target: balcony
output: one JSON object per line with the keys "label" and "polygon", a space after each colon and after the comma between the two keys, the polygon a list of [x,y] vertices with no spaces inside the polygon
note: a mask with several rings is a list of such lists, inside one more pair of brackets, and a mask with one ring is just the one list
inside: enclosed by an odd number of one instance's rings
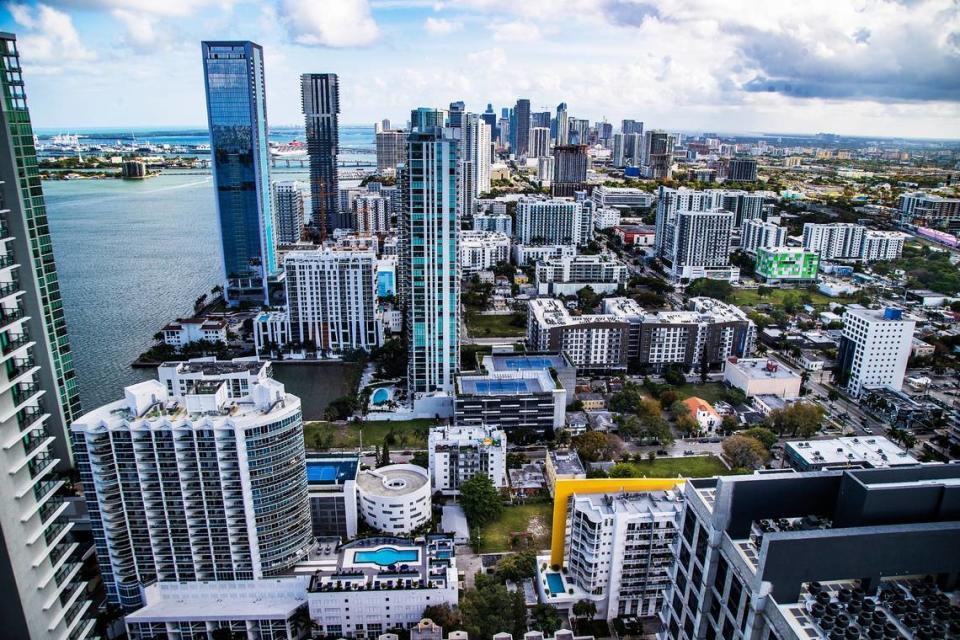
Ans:
{"label": "balcony", "polygon": [[[30,340],[29,336],[25,333],[21,333],[19,334],[8,334],[7,339],[0,344],[0,351],[4,355],[8,355],[28,344]],[[0,285],[1,287],[7,285]]]}
{"label": "balcony", "polygon": [[12,254],[6,253],[8,254],[0,254],[0,270],[10,267],[16,264],[15,259]]}
{"label": "balcony", "polygon": [[0,309],[0,330],[6,330],[12,323],[17,322],[25,318],[25,313],[21,307],[18,304],[17,306],[9,309]]}
{"label": "balcony", "polygon": [[14,404],[18,406],[27,402],[32,397],[40,392],[41,390],[38,384],[34,382],[30,382],[28,383],[20,383],[11,389]]}
{"label": "balcony", "polygon": [[12,295],[20,291],[20,286],[18,282],[4,282],[0,284],[0,299],[2,299]]}

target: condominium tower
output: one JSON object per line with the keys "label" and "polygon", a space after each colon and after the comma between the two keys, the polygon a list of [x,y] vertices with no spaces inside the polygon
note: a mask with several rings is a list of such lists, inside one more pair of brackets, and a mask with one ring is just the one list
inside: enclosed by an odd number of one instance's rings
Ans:
{"label": "condominium tower", "polygon": [[0,292],[0,406],[4,407],[0,416],[0,548],[0,613],[3,623],[2,637],[32,640],[81,640],[93,634],[93,611],[87,595],[87,581],[81,575],[81,560],[90,547],[73,541],[73,523],[65,521],[63,514],[68,507],[60,493],[66,482],[55,474],[56,466],[67,467],[72,461],[64,424],[79,412],[79,403],[47,221],[15,35],[0,33],[0,59],[4,100],[0,112]]}
{"label": "condominium tower", "polygon": [[897,390],[901,390],[914,335],[915,321],[904,317],[901,310],[892,308],[874,310],[861,307],[849,307],[843,316],[844,327],[838,351],[840,383],[851,396],[858,397],[863,391],[865,386],[887,386]]}
{"label": "condominium tower", "polygon": [[268,134],[262,47],[250,41],[205,42],[202,46],[208,120],[211,139],[211,158],[220,226],[226,299],[232,303],[244,300],[269,304],[268,278],[279,270],[270,193]]}
{"label": "condominium tower", "polygon": [[376,132],[376,146],[377,168],[378,174],[393,173],[396,169],[397,165],[402,164],[405,160],[405,154],[406,136],[402,131],[394,130]]}
{"label": "condominium tower", "polygon": [[270,363],[253,360],[221,361],[202,359],[167,363],[158,368],[158,378],[125,387],[124,397],[81,416],[70,426],[108,601],[131,610],[143,605],[143,588],[150,583],[252,580],[284,574],[307,555],[313,545],[300,401],[269,375]]}
{"label": "condominium tower", "polygon": [[529,139],[531,124],[531,120],[530,103],[529,99],[519,99],[516,103],[514,114],[515,129],[511,131],[511,136],[514,143],[512,151],[516,157],[525,156],[529,153]]}
{"label": "condominium tower", "polygon": [[400,218],[401,236],[401,295],[405,298],[408,353],[408,389],[411,394],[439,391],[451,392],[459,365],[459,324],[460,278],[458,259],[458,235],[460,220],[458,208],[459,130],[427,126],[413,129],[408,139],[408,160],[402,174],[403,204]]}
{"label": "condominium tower", "polygon": [[338,124],[339,102],[339,84],[337,74],[302,74],[301,79],[302,110],[305,120],[307,147],[310,163],[311,224],[319,230],[322,238],[336,229],[351,228],[350,211],[340,211],[338,200],[338,178],[337,157],[339,142]]}
{"label": "condominium tower", "polygon": [[276,219],[275,224],[278,244],[295,244],[301,241],[304,221],[304,200],[300,183],[296,181],[273,182],[273,206]]}

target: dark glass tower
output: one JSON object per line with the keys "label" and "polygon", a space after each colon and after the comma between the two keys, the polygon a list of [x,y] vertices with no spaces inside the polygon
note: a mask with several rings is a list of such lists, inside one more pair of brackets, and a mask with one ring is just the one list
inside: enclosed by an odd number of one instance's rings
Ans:
{"label": "dark glass tower", "polygon": [[529,139],[531,124],[531,120],[530,103],[529,99],[518,99],[514,111],[514,116],[516,124],[515,133],[511,130],[511,135],[515,140],[515,147],[513,151],[517,157],[524,156],[529,152]]}
{"label": "dark glass tower", "polygon": [[311,225],[319,231],[322,239],[337,228],[348,229],[352,227],[350,211],[340,211],[337,158],[339,141],[338,124],[339,102],[339,87],[337,74],[302,74],[301,79],[302,109],[304,115],[308,152],[310,161]]}
{"label": "dark glass tower", "polygon": [[268,278],[278,271],[270,193],[268,133],[262,47],[248,40],[222,42],[203,42],[202,47],[208,118],[211,140],[211,156],[220,225],[224,264],[225,296],[230,303],[245,301],[269,303]]}

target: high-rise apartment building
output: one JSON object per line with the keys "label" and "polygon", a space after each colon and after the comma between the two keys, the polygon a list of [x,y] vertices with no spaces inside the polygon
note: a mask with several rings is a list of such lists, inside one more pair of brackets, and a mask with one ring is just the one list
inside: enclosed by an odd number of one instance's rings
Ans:
{"label": "high-rise apartment building", "polygon": [[611,163],[613,167],[620,168],[624,167],[626,163],[625,142],[625,135],[621,133],[618,133],[613,136],[611,155]]}
{"label": "high-rise apartment building", "polygon": [[567,105],[566,103],[561,103],[557,105],[556,114],[556,135],[554,140],[554,144],[559,145],[566,145],[569,141],[569,119]]}
{"label": "high-rise apartment building", "polygon": [[492,163],[491,152],[490,130],[486,122],[475,113],[466,113],[463,117],[460,158],[461,166],[461,187],[460,192],[461,214],[466,215],[474,213],[476,197],[490,190],[490,167]]}
{"label": "high-rise apartment building", "polygon": [[518,99],[515,106],[513,119],[516,124],[515,129],[511,129],[511,137],[514,142],[512,149],[513,153],[518,157],[529,155],[530,146],[529,141],[531,122],[530,101],[527,99]]}
{"label": "high-rise apartment building", "polygon": [[850,223],[820,224],[814,223],[805,223],[803,229],[803,248],[817,252],[823,260],[842,259],[856,259],[860,256],[864,233],[867,229],[861,225]]}
{"label": "high-rise apartment building", "polygon": [[204,41],[202,45],[208,121],[211,139],[211,162],[217,199],[223,259],[224,296],[232,304],[243,300],[270,304],[268,279],[279,271],[270,192],[268,134],[262,47],[250,41]]}
{"label": "high-rise apartment building", "polygon": [[449,127],[449,111],[442,109],[427,107],[420,107],[415,109],[411,110],[411,122],[410,120],[411,131],[415,129],[424,130],[436,127]]}
{"label": "high-rise apartment building", "polygon": [[623,134],[643,134],[643,122],[630,119],[623,119],[620,132]]}
{"label": "high-rise apartment building", "polygon": [[483,114],[481,114],[481,118],[489,127],[491,141],[496,141],[499,137],[499,132],[496,114],[492,106],[492,104],[488,103],[487,108]]}
{"label": "high-rise apartment building", "polygon": [[387,233],[391,231],[391,217],[392,211],[390,197],[369,193],[358,195],[352,202],[353,218],[352,225],[355,230],[362,233]]}
{"label": "high-rise apartment building", "polygon": [[506,434],[502,430],[487,426],[443,426],[430,429],[428,444],[428,461],[433,490],[449,495],[457,495],[462,484],[476,475],[481,474],[486,475],[496,488],[505,488],[507,484],[506,462],[507,442]]}
{"label": "high-rise apartment building", "polygon": [[465,103],[462,101],[457,101],[449,103],[448,119],[448,126],[455,128],[461,128],[463,125],[463,120],[465,113]]}
{"label": "high-rise apartment building", "polygon": [[296,181],[273,182],[273,208],[276,219],[275,224],[278,244],[297,244],[301,239],[304,221],[304,201],[300,183]]}
{"label": "high-rise apartment building", "polygon": [[904,318],[902,310],[891,308],[875,310],[850,306],[843,316],[844,327],[838,351],[838,368],[840,383],[851,396],[859,397],[865,386],[887,386],[897,390],[901,390],[914,336],[915,320]]}
{"label": "high-rise apartment building", "polygon": [[403,206],[400,217],[401,249],[401,296],[405,302],[408,351],[408,393],[452,392],[455,374],[459,366],[459,327],[460,277],[458,259],[458,234],[460,227],[457,190],[460,183],[458,130],[427,127],[413,129],[408,139],[408,161],[402,174]]}
{"label": "high-rise apartment building", "polygon": [[661,186],[658,190],[657,203],[657,211],[655,221],[655,247],[659,255],[663,255],[672,251],[673,232],[672,227],[675,223],[678,211],[707,211],[723,207],[722,191],[716,190],[697,191],[683,187],[677,189]]}
{"label": "high-rise apartment building", "polygon": [[554,172],[551,184],[551,195],[555,197],[573,197],[574,192],[585,188],[588,165],[587,145],[561,145],[553,148],[554,166]]}
{"label": "high-rise apartment building", "polygon": [[674,223],[668,225],[666,231],[669,237],[664,245],[669,248],[661,256],[664,266],[673,279],[690,281],[700,278],[709,278],[736,281],[739,277],[739,269],[730,265],[730,237],[733,229],[734,213],[721,209],[714,209],[705,211],[677,211]]}
{"label": "high-rise apartment building", "polygon": [[587,145],[589,141],[588,133],[590,128],[588,119],[584,119],[568,117],[569,135],[569,145]]}
{"label": "high-rise apartment building", "polygon": [[744,222],[742,234],[741,249],[748,254],[755,255],[760,248],[768,249],[785,246],[786,238],[786,229],[770,222],[766,222],[760,219],[751,219]]}
{"label": "high-rise apartment building", "polygon": [[67,482],[55,474],[56,466],[70,467],[73,460],[64,424],[79,413],[79,402],[41,186],[34,149],[33,132],[26,101],[16,39],[13,34],[0,34],[0,60],[4,100],[0,110],[0,285],[0,388],[0,404],[4,407],[0,422],[0,437],[5,445],[0,452],[0,612],[3,622],[1,636],[29,640],[81,640],[92,636],[95,623],[81,564],[88,547],[73,540],[73,524],[63,517],[67,506],[60,492]]}
{"label": "high-rise apartment building", "polygon": [[719,166],[718,178],[721,180],[737,182],[757,182],[757,160],[753,158],[734,157],[721,159]]}
{"label": "high-rise apartment building", "polygon": [[531,114],[531,128],[547,128],[549,131],[551,124],[551,114],[548,110],[543,112],[535,112]]}
{"label": "high-rise apartment building", "polygon": [[530,143],[531,147],[530,152],[530,157],[547,157],[550,149],[550,131],[549,127],[533,127],[531,130],[531,136]]}
{"label": "high-rise apartment building", "polygon": [[360,250],[327,248],[311,251],[298,251],[287,253],[285,257],[286,286],[289,330],[288,334],[291,340],[303,344],[314,344],[318,352],[339,352],[358,349],[370,350],[379,344],[376,317],[376,253],[372,250]]}
{"label": "high-rise apartment building", "polygon": [[643,175],[648,178],[659,179],[666,179],[671,177],[673,161],[673,154],[674,138],[667,132],[660,130],[651,130],[643,133],[639,162]]}
{"label": "high-rise apartment building", "polygon": [[954,234],[960,233],[960,198],[947,198],[922,192],[904,193],[899,198],[898,224],[916,227],[925,227],[948,232]]}
{"label": "high-rise apartment building", "polygon": [[125,387],[124,398],[100,407],[78,418],[70,427],[108,600],[129,610],[143,605],[143,587],[154,582],[192,582],[246,580],[282,575],[307,556],[313,544],[306,474],[302,419],[299,397],[285,393],[284,386],[270,377],[269,362],[197,360],[164,364],[158,368],[158,378]]}
{"label": "high-rise apartment building", "polygon": [[339,111],[339,83],[337,74],[302,74],[301,82],[302,110],[304,114],[307,146],[310,164],[311,224],[320,231],[321,237],[325,237],[336,229],[350,228],[350,211],[340,211],[338,199],[338,174],[337,157],[339,145],[338,117]]}
{"label": "high-rise apartment building", "polygon": [[522,197],[517,203],[514,236],[517,243],[530,244],[560,244],[577,245],[587,243],[581,238],[582,224],[582,216],[586,215],[581,204],[570,200],[555,198],[547,199],[532,197]]}
{"label": "high-rise apartment building", "polygon": [[406,158],[406,136],[404,132],[396,130],[385,130],[380,132],[376,133],[376,144],[377,172],[380,174],[391,173],[395,172],[397,165],[402,164]]}

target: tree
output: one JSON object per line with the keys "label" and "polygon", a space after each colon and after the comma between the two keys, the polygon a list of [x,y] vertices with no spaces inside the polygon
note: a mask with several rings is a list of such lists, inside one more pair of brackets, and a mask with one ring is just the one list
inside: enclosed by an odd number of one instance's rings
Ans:
{"label": "tree", "polygon": [[519,469],[525,464],[529,462],[529,460],[525,454],[516,452],[508,452],[506,456],[506,463],[507,469]]}
{"label": "tree", "polygon": [[636,477],[636,469],[631,464],[623,463],[617,463],[610,468],[607,473],[607,477],[612,478],[631,478]]}
{"label": "tree", "polygon": [[583,311],[587,311],[591,310],[597,306],[601,299],[590,286],[586,286],[577,291],[578,308]]}
{"label": "tree", "polygon": [[572,438],[572,446],[578,453],[582,461],[586,463],[619,458],[624,446],[622,440],[616,436],[597,431],[589,431]]}
{"label": "tree", "polygon": [[828,389],[828,399],[832,402],[838,400],[840,396],[839,392],[834,388],[832,387]]}
{"label": "tree", "polygon": [[353,413],[359,406],[359,400],[354,396],[342,396],[330,402],[324,411],[324,418],[329,421],[344,420],[353,414]]}
{"label": "tree", "polygon": [[423,451],[416,451],[410,459],[408,463],[420,466],[426,469],[429,468],[429,457],[427,452]]}
{"label": "tree", "polygon": [[766,449],[769,450],[773,447],[777,440],[777,436],[769,429],[762,427],[754,427],[744,431],[743,435],[754,438],[761,442]]}
{"label": "tree", "polygon": [[759,286],[757,290],[757,295],[759,299],[761,299],[769,295],[773,290],[771,287],[765,286]]}
{"label": "tree", "polygon": [[572,612],[576,618],[592,618],[596,615],[597,609],[596,605],[592,600],[582,599],[575,603],[572,608]]}
{"label": "tree", "polygon": [[154,341],[158,343],[162,343],[164,340],[164,333],[161,331],[157,331],[153,336]]}
{"label": "tree", "polygon": [[688,413],[677,418],[675,424],[677,430],[686,435],[690,436],[694,436],[698,434],[700,429],[698,421],[693,416]]}
{"label": "tree", "polygon": [[769,459],[769,454],[762,443],[755,438],[743,435],[734,435],[725,439],[722,444],[723,453],[732,467],[736,468],[757,469],[763,466]]}
{"label": "tree", "polygon": [[378,374],[382,378],[394,378],[401,377],[406,373],[407,367],[407,352],[406,348],[401,340],[397,338],[393,338],[384,342],[382,346],[374,348],[370,355],[372,361],[376,365]]}
{"label": "tree", "polygon": [[735,406],[746,403],[747,398],[745,393],[741,389],[734,387],[729,387],[725,393],[725,398],[727,402],[733,406]]}
{"label": "tree", "polygon": [[717,280],[702,278],[693,281],[686,287],[686,294],[691,297],[696,297],[703,296],[712,298],[723,301],[728,300],[733,294],[733,288],[730,283],[722,280]]}
{"label": "tree", "polygon": [[441,627],[445,629],[456,629],[461,625],[460,614],[447,603],[442,604],[432,605],[426,607],[423,614],[423,618],[428,618]]}
{"label": "tree", "polygon": [[502,581],[509,581],[519,583],[528,578],[534,577],[536,573],[536,568],[537,560],[535,551],[521,551],[521,552],[505,556],[497,563],[496,572],[497,578]]}
{"label": "tree", "polygon": [[823,407],[807,402],[796,402],[781,409],[775,409],[766,416],[766,424],[773,432],[781,436],[789,435],[807,438],[817,433],[821,427],[824,415]]}
{"label": "tree", "polygon": [[685,416],[691,415],[691,411],[688,405],[682,401],[678,400],[670,404],[670,412],[675,420]]}
{"label": "tree", "polygon": [[459,610],[463,629],[472,638],[490,638],[502,631],[512,634],[516,638],[521,638],[526,630],[526,608],[522,592],[518,591],[512,592],[508,591],[505,586],[489,576],[478,574],[473,588],[465,591],[460,601]]}
{"label": "tree", "polygon": [[382,467],[387,466],[391,464],[389,449],[389,434],[383,438],[384,440],[377,466]]}
{"label": "tree", "polygon": [[722,419],[721,430],[723,433],[728,435],[734,432],[739,426],[739,421],[735,416],[730,414],[725,414]]}
{"label": "tree", "polygon": [[485,474],[478,473],[462,484],[460,488],[460,503],[471,527],[480,527],[498,518],[503,508],[501,496],[489,477]]}
{"label": "tree", "polygon": [[686,384],[686,378],[682,371],[674,367],[666,369],[663,376],[666,383],[675,386],[681,386]]}
{"label": "tree", "polygon": [[545,637],[549,636],[553,636],[556,631],[562,627],[562,619],[557,609],[550,604],[541,603],[534,606],[530,609],[531,625],[534,629],[541,631]]}

